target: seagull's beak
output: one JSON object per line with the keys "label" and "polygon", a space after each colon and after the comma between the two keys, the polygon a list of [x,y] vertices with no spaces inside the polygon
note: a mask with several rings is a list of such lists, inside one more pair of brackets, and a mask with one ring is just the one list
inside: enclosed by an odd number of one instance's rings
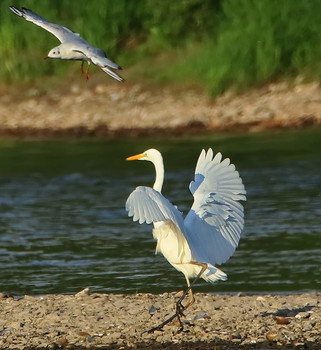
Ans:
{"label": "seagull's beak", "polygon": [[138,160],[143,158],[144,156],[145,158],[145,154],[143,153],[141,154],[140,154],[128,157],[128,158],[125,159],[127,160]]}

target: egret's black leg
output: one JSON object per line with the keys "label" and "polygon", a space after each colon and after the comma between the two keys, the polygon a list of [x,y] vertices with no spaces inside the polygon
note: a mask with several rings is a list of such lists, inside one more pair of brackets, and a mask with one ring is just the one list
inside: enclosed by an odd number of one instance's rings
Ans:
{"label": "egret's black leg", "polygon": [[[186,278],[188,283],[188,287],[187,289],[179,299],[176,303],[176,313],[179,320],[179,315],[184,317],[183,311],[185,310],[195,302],[195,299],[193,295],[192,288],[196,281],[200,278],[207,268],[207,264],[203,263],[193,262],[192,264],[196,265],[201,266],[201,270],[191,284],[189,282],[188,278]],[[190,298],[188,302],[185,306],[181,303],[185,298],[187,294],[190,294]]]}
{"label": "egret's black leg", "polygon": [[[196,281],[200,278],[207,268],[207,264],[203,263],[193,262],[192,264],[196,265],[201,266],[201,270],[200,271],[192,283],[189,282],[188,278],[186,278],[188,286],[187,290],[186,290],[176,303],[176,309],[175,314],[170,317],[159,325],[148,330],[143,332],[144,333],[152,333],[157,330],[162,330],[163,327],[172,321],[176,318],[177,318],[181,326],[180,331],[182,331],[184,327],[183,328],[183,324],[181,320],[181,316],[184,316],[183,312],[191,305],[194,303],[195,299],[192,292],[192,287]],[[188,303],[184,306],[182,303],[187,294],[190,294],[190,299]]]}

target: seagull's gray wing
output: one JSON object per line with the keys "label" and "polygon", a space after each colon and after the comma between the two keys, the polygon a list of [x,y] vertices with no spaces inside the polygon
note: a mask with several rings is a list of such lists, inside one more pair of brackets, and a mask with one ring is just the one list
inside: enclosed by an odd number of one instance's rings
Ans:
{"label": "seagull's gray wing", "polygon": [[182,214],[177,208],[173,205],[159,192],[149,187],[139,186],[131,193],[126,202],[126,209],[128,212],[128,216],[133,216],[133,221],[137,221],[141,224],[145,222],[148,224],[153,223],[164,221],[170,221],[174,223],[183,233],[184,231],[184,224]]}
{"label": "seagull's gray wing", "polygon": [[124,78],[123,78],[117,74],[107,67],[100,67],[102,70],[113,78],[121,82],[124,82],[125,81]]}
{"label": "seagull's gray wing", "polygon": [[222,161],[222,157],[221,153],[217,153],[213,159],[213,150],[209,148],[208,152],[202,150],[197,163],[195,173],[195,178],[190,185],[190,190],[194,197],[194,202],[191,209],[185,219],[185,235],[190,247],[195,260],[200,262],[209,263],[213,265],[222,263],[229,259],[234,252],[238,244],[244,223],[244,217],[243,206],[238,202],[241,200],[246,200],[244,186],[238,172],[228,158]]}
{"label": "seagull's gray wing", "polygon": [[73,32],[69,29],[63,26],[56,24],[50,22],[40,16],[32,11],[26,8],[19,9],[13,6],[9,6],[10,10],[17,15],[41,27],[54,35],[61,42],[72,41],[77,42],[88,43],[82,38],[81,38],[79,34]]}
{"label": "seagull's gray wing", "polygon": [[89,45],[82,44],[80,45],[75,46],[70,50],[81,53],[87,57],[92,63],[100,67],[104,72],[108,74],[115,79],[122,82],[125,80],[120,76],[111,70],[110,68],[118,70],[119,70],[123,69],[117,64],[108,59],[106,53],[101,49]]}
{"label": "seagull's gray wing", "polygon": [[106,54],[104,50],[94,47],[87,47],[87,51],[86,54],[92,61],[95,64],[102,68],[103,67],[108,67],[113,69],[120,70],[123,68],[109,59]]}

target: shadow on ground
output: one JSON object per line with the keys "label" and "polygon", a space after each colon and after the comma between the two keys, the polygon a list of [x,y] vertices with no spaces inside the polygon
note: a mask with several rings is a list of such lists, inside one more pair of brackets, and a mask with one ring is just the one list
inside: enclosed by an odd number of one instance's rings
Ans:
{"label": "shadow on ground", "polygon": [[[254,343],[251,345],[240,345],[232,341],[223,341],[218,339],[211,342],[187,342],[173,343],[169,342],[160,344],[159,342],[150,342],[125,345],[111,345],[105,346],[101,345],[95,346],[96,345],[81,346],[77,345],[75,346],[66,344],[63,346],[60,344],[54,344],[49,347],[51,349],[86,350],[137,350],[141,349],[156,350],[164,349],[169,350],[243,350],[287,350],[292,349],[301,350],[320,350],[321,346],[321,341],[313,342],[306,342],[303,344],[297,344],[282,346],[276,344],[276,343],[267,341],[258,343]],[[36,347],[25,347],[22,349],[34,350],[49,350],[48,347]],[[14,348],[10,347],[9,350],[22,350],[20,347]],[[0,350],[9,349],[1,347]]]}

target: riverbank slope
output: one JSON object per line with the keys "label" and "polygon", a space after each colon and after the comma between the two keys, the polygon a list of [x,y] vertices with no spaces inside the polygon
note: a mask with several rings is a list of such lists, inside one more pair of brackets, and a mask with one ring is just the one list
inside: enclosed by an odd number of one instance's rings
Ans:
{"label": "riverbank slope", "polygon": [[239,95],[228,93],[211,100],[205,92],[198,89],[155,86],[112,82],[106,85],[96,80],[88,83],[79,80],[63,88],[44,90],[38,87],[27,88],[23,91],[0,89],[0,134],[8,136],[47,137],[68,136],[66,137],[89,136],[107,137],[112,136],[135,136],[172,133],[177,135],[189,133],[231,131],[258,131],[274,128],[297,128],[321,124],[321,87],[319,83],[303,83],[291,84],[287,82],[280,82],[253,89]]}

